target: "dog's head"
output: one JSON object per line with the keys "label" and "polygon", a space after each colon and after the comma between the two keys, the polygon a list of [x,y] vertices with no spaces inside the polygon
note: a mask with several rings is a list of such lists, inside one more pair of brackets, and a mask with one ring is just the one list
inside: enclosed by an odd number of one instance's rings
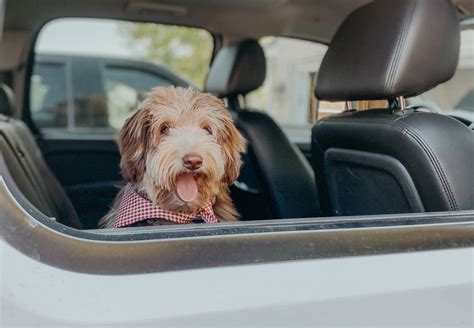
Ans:
{"label": "dog's head", "polygon": [[245,140],[235,127],[229,111],[225,107],[223,101],[207,93],[201,93],[191,88],[159,87],[151,91],[135,113],[127,120],[120,133],[119,144],[121,155],[121,170],[126,181],[135,183],[148,194],[152,201],[169,210],[194,211],[215,197],[222,187],[232,183],[237,179],[241,164],[240,154],[245,150]]}

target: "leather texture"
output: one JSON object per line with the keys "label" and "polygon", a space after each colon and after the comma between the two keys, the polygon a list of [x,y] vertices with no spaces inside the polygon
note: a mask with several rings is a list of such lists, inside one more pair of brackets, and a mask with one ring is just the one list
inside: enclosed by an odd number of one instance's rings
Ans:
{"label": "leather texture", "polygon": [[244,95],[256,89],[262,85],[265,79],[266,65],[264,53],[257,41],[251,40],[246,40],[232,46],[221,49],[213,62],[206,84],[207,91],[228,99],[230,109],[237,127],[244,135],[248,141],[247,153],[243,157],[244,164],[237,182],[231,189],[233,198],[236,206],[243,219],[265,219],[298,218],[320,216],[320,211],[317,192],[311,167],[302,154],[289,140],[277,124],[265,113],[241,108],[237,99],[237,95]]}
{"label": "leather texture", "polygon": [[313,172],[309,164],[297,147],[290,142],[284,133],[274,121],[265,113],[247,110],[241,110],[234,115],[237,126],[249,141],[257,167],[263,190],[267,198],[267,203],[258,205],[268,207],[271,211],[271,218],[277,219],[284,218],[300,218],[320,216],[320,211],[317,192]]}
{"label": "leather texture", "polygon": [[399,161],[392,157],[375,153],[335,148],[330,148],[325,152],[324,157],[326,172],[326,179],[328,180],[329,192],[333,214],[340,215],[396,214],[401,213],[411,213],[424,212],[424,208],[416,188],[410,175],[406,169]]}
{"label": "leather texture", "polygon": [[[312,156],[322,211],[326,215],[380,214],[401,212],[474,210],[474,140],[472,130],[458,120],[445,115],[409,110],[373,109],[359,112],[350,111],[323,119],[314,126],[312,132]],[[329,47],[320,69],[315,93],[318,98],[328,100],[345,100],[387,99],[420,94],[451,78],[455,71],[459,53],[459,26],[454,8],[449,0],[377,0],[357,10],[349,16],[339,29]]]}
{"label": "leather texture", "polygon": [[[313,155],[319,191],[322,196],[322,206],[326,214],[338,214],[331,211],[331,205],[325,173],[324,160],[326,152],[330,149],[347,149],[386,155],[399,161],[407,170],[413,181],[423,205],[426,211],[449,211],[474,209],[474,136],[472,130],[454,118],[433,113],[419,112],[408,112],[402,115],[397,115],[386,109],[375,109],[361,112],[348,112],[325,119],[313,127],[312,134]],[[377,202],[378,194],[370,194],[370,190],[366,190],[368,199]],[[370,211],[372,205],[369,201],[366,205]]]}
{"label": "leather texture", "polygon": [[4,84],[0,83],[0,114],[2,114],[6,116],[13,116],[15,107],[15,98],[13,93],[11,89],[7,87]]}
{"label": "leather texture", "polygon": [[377,0],[358,9],[349,15],[337,31],[323,60],[318,73],[315,94],[318,99],[334,101],[386,99],[402,96],[412,96],[422,93],[451,78],[454,73],[458,62],[460,38],[459,25],[455,9],[449,0]]}
{"label": "leather texture", "polygon": [[[81,225],[73,206],[64,190],[54,175],[49,169],[33,136],[28,127],[21,121],[0,114],[0,156],[3,157],[8,168],[8,172],[0,172],[0,174],[10,174],[18,187],[31,204],[46,215],[56,218],[57,223],[58,222],[80,230]],[[14,93],[5,85],[0,85],[0,93]],[[14,113],[14,107],[5,112]]]}
{"label": "leather texture", "polygon": [[216,56],[213,62],[206,81],[205,90],[220,97],[230,97],[240,95],[245,95],[261,86],[265,80],[266,72],[266,62],[263,50],[257,41],[253,40],[246,40],[230,46],[223,47]]}

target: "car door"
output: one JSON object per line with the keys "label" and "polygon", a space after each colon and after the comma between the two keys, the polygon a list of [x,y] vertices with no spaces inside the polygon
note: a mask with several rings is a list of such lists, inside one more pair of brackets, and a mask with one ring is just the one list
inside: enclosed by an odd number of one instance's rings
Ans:
{"label": "car door", "polygon": [[0,166],[0,271],[2,275],[0,293],[2,327],[71,327],[76,326],[99,327],[112,325],[123,327],[260,327],[264,326],[299,327],[339,326],[348,327],[472,327],[474,278],[472,274],[474,255],[474,224],[472,212],[433,213],[335,218],[319,218],[210,224],[198,227],[194,225],[80,231],[60,225],[31,207],[12,182],[7,170]]}

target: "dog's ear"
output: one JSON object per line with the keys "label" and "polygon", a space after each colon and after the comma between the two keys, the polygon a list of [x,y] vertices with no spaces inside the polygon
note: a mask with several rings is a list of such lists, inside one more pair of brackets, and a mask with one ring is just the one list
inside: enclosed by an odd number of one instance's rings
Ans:
{"label": "dog's ear", "polygon": [[151,124],[150,111],[146,106],[141,106],[132,116],[127,119],[119,134],[119,147],[121,155],[120,167],[124,178],[127,182],[139,182],[143,177],[146,167],[146,153],[148,141],[150,125]]}
{"label": "dog's ear", "polygon": [[226,160],[225,169],[224,181],[228,184],[232,184],[239,176],[240,170],[242,163],[241,159],[241,155],[245,150],[246,144],[246,140],[236,128],[232,119],[230,115],[224,120],[225,129],[225,133],[223,135],[222,147],[225,160]]}

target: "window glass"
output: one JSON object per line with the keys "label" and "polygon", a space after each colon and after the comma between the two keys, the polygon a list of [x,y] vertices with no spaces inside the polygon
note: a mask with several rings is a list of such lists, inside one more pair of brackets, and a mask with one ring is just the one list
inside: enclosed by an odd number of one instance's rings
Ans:
{"label": "window glass", "polygon": [[264,86],[246,96],[247,107],[253,108],[267,112],[285,131],[291,140],[297,142],[309,142],[312,125],[320,118],[344,110],[344,103],[319,102],[313,95],[317,73],[323,58],[327,49],[327,45],[309,41],[280,37],[265,37],[259,40],[265,53],[267,64],[267,72]]}
{"label": "window glass", "polygon": [[425,93],[411,102],[415,103],[420,103],[430,106],[433,110],[443,113],[461,116],[471,121],[474,121],[474,30],[470,29],[461,31],[461,39],[460,56],[457,70],[453,78],[448,81]]}
{"label": "window glass", "polygon": [[34,121],[39,125],[45,127],[49,127],[53,126],[60,127],[65,127],[67,124],[67,93],[66,84],[67,86],[65,64],[49,63],[40,63],[35,65],[31,80],[31,114]]}
{"label": "window glass", "polygon": [[105,89],[108,112],[108,124],[115,129],[119,129],[123,124],[125,120],[137,106],[139,101],[143,98],[143,93],[154,87],[159,86],[168,86],[172,84],[171,81],[157,75],[148,73],[144,71],[121,67],[106,66],[104,72]]}
{"label": "window glass", "polygon": [[39,128],[61,130],[65,132],[112,133],[119,129],[145,93],[155,86],[166,86],[170,85],[202,87],[208,69],[213,48],[212,36],[206,31],[200,29],[159,24],[137,23],[99,19],[58,19],[47,24],[40,33],[35,48],[36,55],[31,82],[30,109],[32,118]]}

